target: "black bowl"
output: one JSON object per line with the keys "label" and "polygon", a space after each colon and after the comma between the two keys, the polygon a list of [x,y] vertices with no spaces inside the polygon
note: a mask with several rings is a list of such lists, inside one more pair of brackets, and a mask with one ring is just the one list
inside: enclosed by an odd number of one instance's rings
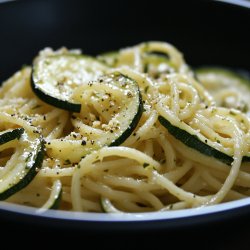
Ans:
{"label": "black bowl", "polygon": [[[250,20],[250,3],[246,1],[226,1],[222,2],[216,1],[195,0],[184,1],[178,0],[162,2],[157,0],[141,3],[134,1],[99,1],[55,0],[49,1],[43,0],[23,1],[3,2],[0,7],[0,81],[4,80],[16,71],[24,64],[29,64],[40,49],[49,46],[55,49],[64,46],[71,48],[81,48],[85,53],[95,54],[136,44],[144,41],[157,40],[169,42],[176,46],[184,55],[186,60],[191,66],[208,65],[220,65],[250,71],[249,57],[250,53],[250,38],[249,34]],[[55,230],[62,232],[83,231],[89,234],[109,232],[114,229],[118,234],[124,232],[134,234],[141,232],[153,235],[152,233],[181,232],[186,235],[201,233],[198,235],[217,235],[217,230],[210,229],[215,226],[229,233],[234,232],[233,227],[241,228],[241,224],[245,221],[250,221],[250,205],[219,212],[190,217],[169,219],[122,222],[89,221],[71,217],[66,218],[53,216],[45,217],[37,215],[29,210],[21,211],[0,204],[0,217],[1,225],[17,228],[16,230],[25,231],[30,226],[29,233],[37,232],[38,228],[50,233]],[[238,229],[238,237],[245,234]]]}

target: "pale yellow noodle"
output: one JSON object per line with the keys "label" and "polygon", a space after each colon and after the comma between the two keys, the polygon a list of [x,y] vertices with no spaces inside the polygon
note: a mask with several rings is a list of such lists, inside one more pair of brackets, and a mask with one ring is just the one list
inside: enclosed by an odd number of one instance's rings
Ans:
{"label": "pale yellow noodle", "polygon": [[[111,66],[106,66],[106,74],[119,72],[136,82],[140,91],[143,104],[143,113],[136,127],[121,145],[112,147],[100,145],[102,137],[106,135],[108,126],[116,122],[120,109],[126,110],[124,99],[128,91],[108,84],[100,84],[94,81],[81,83],[73,90],[72,97],[76,103],[81,103],[81,113],[74,113],[56,108],[40,100],[31,90],[31,67],[25,67],[4,82],[0,90],[0,127],[2,131],[19,127],[23,127],[28,134],[39,133],[45,141],[45,155],[41,168],[31,184],[13,195],[6,201],[37,207],[41,213],[53,203],[53,194],[60,189],[62,190],[62,200],[60,209],[93,212],[136,212],[167,211],[212,205],[249,196],[250,180],[250,163],[243,162],[245,156],[250,154],[250,116],[236,109],[233,100],[238,103],[241,93],[226,87],[217,90],[218,86],[211,84],[200,84],[184,60],[182,54],[171,44],[154,41],[119,50],[110,55],[113,62]],[[158,120],[161,115],[172,124],[181,128],[219,151],[232,157],[232,164],[228,165],[212,157],[207,156],[188,146],[173,136]],[[24,140],[13,140],[0,146],[0,189],[2,177],[11,182],[9,171],[18,174],[21,168],[19,162],[26,144]],[[35,62],[48,55],[79,54],[79,51],[69,51],[65,48],[55,51],[46,48],[35,58]],[[219,106],[228,101],[228,108]],[[96,75],[100,75],[100,71],[96,68]],[[104,100],[99,101],[99,95]],[[107,107],[112,102],[113,106]],[[160,54],[158,59],[156,52]]]}

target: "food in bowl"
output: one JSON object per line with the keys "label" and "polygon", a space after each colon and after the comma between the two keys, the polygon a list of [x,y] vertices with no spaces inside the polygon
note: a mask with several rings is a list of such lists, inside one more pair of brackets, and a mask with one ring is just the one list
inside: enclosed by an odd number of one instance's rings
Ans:
{"label": "food in bowl", "polygon": [[80,50],[69,50],[64,48],[54,51],[47,47],[34,58],[32,66],[25,66],[3,83],[0,92],[1,101],[0,106],[1,129],[0,138],[1,156],[0,181],[0,199],[8,202],[35,207],[40,213],[52,208],[73,211],[104,212],[111,213],[164,211],[200,207],[243,198],[250,196],[250,137],[249,130],[250,124],[249,111],[250,83],[248,78],[243,75],[224,68],[205,67],[193,70],[185,61],[180,51],[172,45],[164,42],[146,42],[134,46],[103,54],[94,57],[82,54]]}

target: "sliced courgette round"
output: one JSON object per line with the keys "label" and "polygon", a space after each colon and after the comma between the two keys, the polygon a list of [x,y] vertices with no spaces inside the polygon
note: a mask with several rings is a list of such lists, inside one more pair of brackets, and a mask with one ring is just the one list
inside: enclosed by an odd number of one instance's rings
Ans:
{"label": "sliced courgette round", "polygon": [[190,134],[192,133],[181,126],[183,125],[180,121],[179,126],[178,126],[171,124],[172,123],[162,116],[159,116],[158,120],[168,131],[168,132],[178,140],[185,144],[187,146],[198,151],[199,152],[207,156],[215,158],[228,165],[230,165],[233,161],[233,157],[230,156],[218,150],[214,147],[208,144],[208,140],[197,136],[196,134]]}
{"label": "sliced courgette round", "polygon": [[[198,111],[198,115],[195,119],[201,115],[209,117],[210,124],[215,131],[203,133],[205,131],[201,126],[201,131],[199,128],[193,127],[193,122],[187,123],[177,119],[172,119],[171,116],[161,113],[158,118],[159,122],[164,126],[173,137],[190,148],[197,151],[206,156],[214,158],[230,166],[234,159],[234,142],[231,137],[231,133],[230,130],[225,130],[221,132],[220,128],[227,128],[232,125],[231,121],[233,120],[238,123],[247,133],[247,129],[245,127],[244,122],[247,122],[247,118],[245,115],[245,121],[240,111],[234,111],[229,109],[221,108],[215,108],[213,107],[208,110],[207,109]],[[246,162],[250,162],[250,153],[246,152],[242,160]],[[224,115],[229,118],[225,120],[223,116],[219,119],[217,119],[220,115]],[[213,121],[217,121],[214,124]]]}
{"label": "sliced courgette round", "polygon": [[107,67],[103,64],[91,57],[69,53],[69,54],[54,55],[42,57],[34,62],[32,72],[32,76],[31,85],[34,92],[40,99],[49,104],[59,108],[74,112],[80,112],[81,108],[81,104],[75,100],[74,100],[73,96],[74,90],[82,84],[86,84],[90,81],[95,80],[106,71]]}
{"label": "sliced courgette round", "polygon": [[162,74],[172,73],[175,72],[175,69],[171,62],[167,54],[156,52],[147,52],[142,55],[142,57],[144,68],[144,72],[149,74],[151,77],[156,78],[157,78]]}
{"label": "sliced courgette round", "polygon": [[196,75],[198,79],[205,87],[215,99],[217,106],[220,106],[228,108],[235,108],[247,114],[250,110],[250,80],[247,76],[228,69],[217,67],[203,67],[196,70]]}
{"label": "sliced courgette round", "polygon": [[[117,72],[101,77],[97,80],[92,82],[88,85],[82,86],[79,95],[76,99],[82,102],[84,108],[80,114],[75,114],[72,119],[72,122],[75,127],[75,131],[71,135],[66,138],[56,139],[51,140],[46,146],[48,155],[52,157],[60,157],[60,159],[69,160],[71,163],[79,161],[83,157],[93,151],[105,146],[116,146],[121,144],[130,136],[140,120],[143,110],[143,105],[141,95],[137,83],[133,80]],[[88,130],[86,130],[86,126],[88,126]],[[94,131],[90,130],[94,127]],[[97,129],[98,133],[94,133]]]}
{"label": "sliced courgette round", "polygon": [[[160,76],[161,74],[166,73],[171,73],[175,72],[175,68],[171,61],[170,60],[168,55],[167,54],[155,51],[156,52],[152,51],[153,52],[145,52],[141,53],[141,57],[143,68],[144,69],[142,69],[144,73],[148,73],[151,77],[156,78]],[[131,63],[131,58],[127,55],[127,51],[125,50],[120,53],[116,51],[105,53],[99,56],[98,55],[98,60],[107,65],[111,67],[128,66],[134,67],[133,66],[133,60]]]}
{"label": "sliced courgette round", "polygon": [[31,136],[21,129],[18,130],[23,132],[17,144],[15,153],[16,155],[15,160],[10,161],[13,164],[8,164],[8,170],[4,171],[0,176],[0,200],[4,200],[25,187],[31,182],[41,167],[44,155],[44,143],[42,138],[34,135]]}
{"label": "sliced courgette round", "polygon": [[[11,129],[0,132],[0,145],[3,145],[13,140],[18,139],[19,139],[24,131],[24,129],[22,128],[18,128],[16,129]],[[2,150],[3,150],[1,146],[0,148]]]}

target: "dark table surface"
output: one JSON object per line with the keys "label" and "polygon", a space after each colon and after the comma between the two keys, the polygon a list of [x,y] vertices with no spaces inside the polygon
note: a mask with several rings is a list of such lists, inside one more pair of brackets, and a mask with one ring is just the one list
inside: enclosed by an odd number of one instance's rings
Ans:
{"label": "dark table surface", "polygon": [[[133,222],[123,228],[114,229],[108,224],[106,226],[85,227],[75,227],[69,220],[59,224],[53,222],[49,220],[41,223],[41,220],[31,219],[27,217],[22,220],[8,215],[4,217],[0,214],[0,238],[5,239],[11,235],[14,235],[13,241],[20,242],[24,241],[29,243],[27,247],[33,248],[35,243],[37,247],[54,247],[58,248],[68,246],[71,250],[75,244],[77,249],[80,245],[84,249],[90,245],[92,250],[100,246],[111,249],[117,249],[121,248],[128,249],[132,248],[141,249],[146,248],[159,249],[160,247],[166,249],[222,249],[250,249],[250,232],[249,228],[250,222],[250,216],[239,214],[232,214],[232,219],[221,220],[217,216],[217,220],[213,218],[201,221],[192,223],[192,219],[183,219],[180,225],[170,227],[166,224],[162,223],[157,226],[152,226],[151,230],[147,223],[139,227]],[[186,224],[185,220],[190,220]]]}

